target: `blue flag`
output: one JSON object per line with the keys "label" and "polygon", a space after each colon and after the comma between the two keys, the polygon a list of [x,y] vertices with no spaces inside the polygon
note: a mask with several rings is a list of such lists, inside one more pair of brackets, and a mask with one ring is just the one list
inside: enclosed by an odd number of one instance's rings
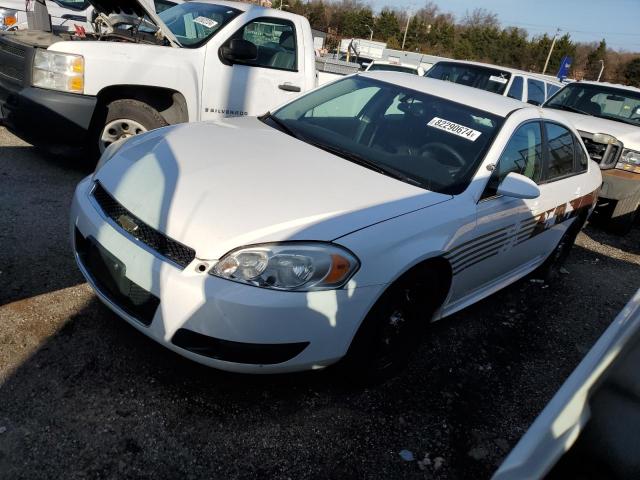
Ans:
{"label": "blue flag", "polygon": [[568,76],[572,61],[571,57],[570,57],[566,55],[562,58],[559,70],[557,74],[557,78],[561,81],[564,81]]}

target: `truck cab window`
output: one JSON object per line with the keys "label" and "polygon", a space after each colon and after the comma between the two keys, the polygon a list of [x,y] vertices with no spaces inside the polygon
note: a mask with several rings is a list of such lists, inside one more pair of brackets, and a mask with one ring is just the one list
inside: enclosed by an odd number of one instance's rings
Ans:
{"label": "truck cab window", "polygon": [[536,80],[529,78],[527,81],[528,90],[527,97],[527,102],[536,105],[542,105],[545,100],[545,85],[543,81]]}
{"label": "truck cab window", "polygon": [[519,76],[514,76],[513,81],[509,89],[508,93],[508,97],[513,98],[517,100],[522,100],[523,90],[523,78]]}
{"label": "truck cab window", "polygon": [[530,122],[518,128],[509,141],[499,160],[497,165],[493,172],[484,192],[482,198],[488,198],[496,195],[497,191],[499,185],[509,173],[516,173],[524,175],[531,179],[537,183],[541,180],[542,174],[542,151],[541,128],[539,122]]}
{"label": "truck cab window", "polygon": [[256,46],[258,54],[255,60],[243,61],[244,65],[293,71],[297,71],[297,56],[296,33],[294,26],[291,22],[273,18],[262,18],[253,21],[244,26],[233,38],[240,38],[252,43]]}

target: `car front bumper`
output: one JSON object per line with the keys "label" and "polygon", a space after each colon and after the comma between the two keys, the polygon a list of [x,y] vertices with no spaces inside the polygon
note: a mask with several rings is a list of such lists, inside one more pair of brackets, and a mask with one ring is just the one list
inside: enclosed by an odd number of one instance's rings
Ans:
{"label": "car front bumper", "polygon": [[[344,356],[360,324],[384,287],[379,286],[312,292],[283,292],[249,286],[218,278],[199,271],[196,267],[204,261],[196,259],[183,269],[166,260],[132,237],[103,214],[91,194],[94,182],[88,177],[78,185],[72,205],[71,226],[75,255],[80,269],[101,300],[116,313],[140,331],[166,347],[197,362],[224,370],[247,373],[278,373],[318,368],[334,363]],[[83,239],[92,239],[122,264],[126,278],[137,290],[156,299],[148,322],[142,322],[122,300],[105,289],[87,263],[80,244]]]}

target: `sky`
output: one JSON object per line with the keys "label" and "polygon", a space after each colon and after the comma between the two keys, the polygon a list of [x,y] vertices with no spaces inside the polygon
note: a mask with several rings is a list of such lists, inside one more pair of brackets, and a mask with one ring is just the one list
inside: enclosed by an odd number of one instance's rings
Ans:
{"label": "sky", "polygon": [[[582,42],[595,42],[605,38],[609,47],[614,49],[640,52],[640,0],[465,0],[433,0],[439,7],[441,11],[453,13],[458,21],[462,19],[467,11],[471,12],[476,8],[481,7],[497,14],[503,27],[514,26],[526,29],[532,37],[546,32],[553,36],[557,27],[561,28],[562,33],[568,32],[574,40]],[[369,0],[376,11],[386,6],[413,10],[417,10],[426,4],[426,0]]]}

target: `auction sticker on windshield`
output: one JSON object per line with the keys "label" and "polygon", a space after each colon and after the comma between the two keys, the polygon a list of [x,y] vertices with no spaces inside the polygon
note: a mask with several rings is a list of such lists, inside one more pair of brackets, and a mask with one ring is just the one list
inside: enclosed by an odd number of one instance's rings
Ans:
{"label": "auction sticker on windshield", "polygon": [[218,22],[207,17],[201,16],[199,16],[192,21],[195,23],[197,23],[202,25],[208,28],[213,28],[218,25]]}
{"label": "auction sticker on windshield", "polygon": [[476,141],[481,134],[481,132],[459,124],[446,120],[442,119],[438,117],[434,117],[427,125],[431,127],[436,128],[461,137],[471,141]]}

